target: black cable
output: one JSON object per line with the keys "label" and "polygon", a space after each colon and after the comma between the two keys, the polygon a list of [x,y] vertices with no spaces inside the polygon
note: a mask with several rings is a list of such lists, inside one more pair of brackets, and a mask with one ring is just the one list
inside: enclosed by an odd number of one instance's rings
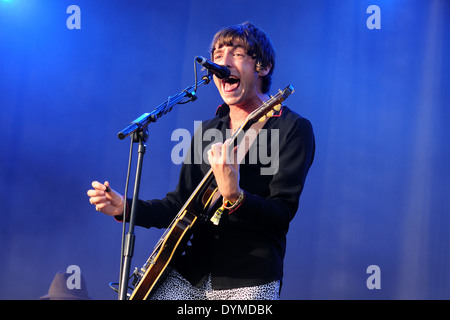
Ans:
{"label": "black cable", "polygon": [[183,90],[183,92],[186,92],[189,98],[187,101],[182,102],[178,102],[178,104],[185,104],[192,101],[192,102],[196,100],[197,98],[196,93],[198,86],[198,82],[197,67],[197,63],[194,57],[194,88],[192,92],[193,93],[188,92],[187,90]]}

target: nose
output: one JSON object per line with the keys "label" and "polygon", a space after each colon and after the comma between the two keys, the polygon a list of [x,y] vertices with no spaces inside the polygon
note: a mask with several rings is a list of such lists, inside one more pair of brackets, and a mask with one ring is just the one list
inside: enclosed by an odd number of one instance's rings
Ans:
{"label": "nose", "polygon": [[224,53],[224,55],[222,61],[221,61],[223,65],[224,65],[229,68],[231,68],[233,63],[232,55],[231,54],[227,52],[228,53]]}

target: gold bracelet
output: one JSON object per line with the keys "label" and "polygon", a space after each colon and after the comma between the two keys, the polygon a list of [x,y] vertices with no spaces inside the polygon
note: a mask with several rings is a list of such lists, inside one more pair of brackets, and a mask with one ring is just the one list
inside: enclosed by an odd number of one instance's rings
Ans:
{"label": "gold bracelet", "polygon": [[[224,211],[226,210],[230,210],[235,208],[242,202],[244,198],[244,193],[242,189],[241,192],[237,200],[233,203],[227,200],[224,200],[221,207],[219,207],[211,218],[210,220],[214,225],[218,225],[221,217]],[[227,208],[227,204],[231,204],[231,206]]]}
{"label": "gold bracelet", "polygon": [[[242,202],[244,198],[244,193],[242,189],[237,200],[233,203],[227,200],[224,201],[223,204],[224,209],[231,210],[235,208]],[[228,205],[232,205],[230,207],[226,206]]]}

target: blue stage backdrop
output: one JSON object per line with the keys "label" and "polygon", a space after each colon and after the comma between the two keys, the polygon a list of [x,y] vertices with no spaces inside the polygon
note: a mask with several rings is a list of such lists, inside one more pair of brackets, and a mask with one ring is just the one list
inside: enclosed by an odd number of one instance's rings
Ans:
{"label": "blue stage backdrop", "polygon": [[[86,194],[92,180],[109,181],[113,187],[123,193],[130,145],[128,138],[120,141],[116,134],[137,117],[194,83],[194,56],[207,56],[210,39],[220,27],[247,21],[255,23],[270,35],[277,52],[273,91],[292,83],[296,91],[287,101],[288,106],[311,121],[315,131],[317,146],[316,158],[307,180],[298,211],[289,230],[282,299],[450,299],[450,223],[449,76],[450,2],[442,0],[301,1],[231,0],[225,2],[194,0],[145,1],[29,0],[0,0],[0,179],[1,209],[0,238],[0,299],[37,299],[46,293],[56,273],[74,265],[80,268],[90,295],[95,299],[118,299],[107,283],[119,278],[121,224],[95,211]],[[221,101],[214,84],[199,87],[197,102],[177,106],[157,122],[150,125],[140,195],[148,199],[162,197],[176,186],[180,166],[172,162],[171,153],[178,141],[171,141],[171,133],[180,128],[194,132],[194,122],[210,118]],[[141,267],[163,230],[137,228],[132,266]]]}

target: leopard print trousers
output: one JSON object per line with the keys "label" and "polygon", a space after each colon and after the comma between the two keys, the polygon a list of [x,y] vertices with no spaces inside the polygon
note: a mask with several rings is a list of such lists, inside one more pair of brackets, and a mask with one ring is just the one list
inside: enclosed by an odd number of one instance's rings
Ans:
{"label": "leopard print trousers", "polygon": [[167,270],[167,274],[165,278],[148,298],[150,300],[279,300],[280,285],[280,281],[275,281],[265,284],[256,286],[239,288],[234,289],[216,290],[212,289],[211,282],[211,276],[209,275],[200,288],[192,285],[174,269],[170,270]]}

